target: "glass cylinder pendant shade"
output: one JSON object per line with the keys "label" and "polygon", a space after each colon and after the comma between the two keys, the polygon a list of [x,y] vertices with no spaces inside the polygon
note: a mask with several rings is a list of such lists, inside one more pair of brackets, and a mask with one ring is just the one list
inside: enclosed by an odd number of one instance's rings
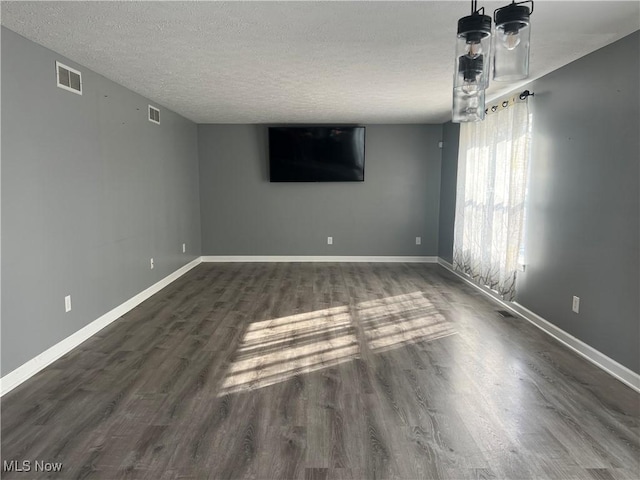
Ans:
{"label": "glass cylinder pendant shade", "polygon": [[458,22],[458,31],[457,35],[454,80],[454,88],[462,88],[471,92],[478,88],[487,88],[489,83],[491,43],[491,17],[475,13],[469,16],[461,18]]}
{"label": "glass cylinder pendant shade", "polygon": [[512,4],[496,11],[496,31],[494,38],[493,78],[497,81],[512,81],[524,79],[529,76],[530,25],[530,10],[525,6]]}
{"label": "glass cylinder pendant shade", "polygon": [[475,122],[482,121],[485,116],[485,92],[484,88],[469,89],[468,87],[460,87],[454,88],[453,97],[452,123],[471,122]]}
{"label": "glass cylinder pendant shade", "polygon": [[488,86],[489,80],[491,49],[491,17],[476,12],[471,15],[461,18],[458,22],[454,78],[452,121],[456,123],[465,122],[475,122],[483,120],[485,115],[485,90]]}

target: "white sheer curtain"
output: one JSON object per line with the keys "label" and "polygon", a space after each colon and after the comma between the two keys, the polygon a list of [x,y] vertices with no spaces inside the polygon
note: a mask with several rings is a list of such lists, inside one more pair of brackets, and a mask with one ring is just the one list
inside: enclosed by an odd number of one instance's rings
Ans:
{"label": "white sheer curtain", "polygon": [[514,103],[493,113],[489,113],[483,122],[461,124],[460,134],[453,264],[455,269],[471,277],[475,282],[496,291],[506,300],[514,300],[516,275],[522,244],[525,209],[525,204],[531,137],[531,118],[527,100],[521,101],[516,99]]}

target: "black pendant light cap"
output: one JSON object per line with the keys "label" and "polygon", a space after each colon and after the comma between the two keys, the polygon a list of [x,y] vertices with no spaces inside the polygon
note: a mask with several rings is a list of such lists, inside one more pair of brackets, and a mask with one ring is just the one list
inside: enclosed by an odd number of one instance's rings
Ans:
{"label": "black pendant light cap", "polygon": [[491,34],[491,17],[487,15],[483,15],[476,12],[471,15],[463,17],[458,20],[458,27],[457,36],[466,38],[469,41],[479,42],[483,38],[485,38]]}
{"label": "black pendant light cap", "polygon": [[494,13],[496,26],[505,25],[505,30],[512,30],[517,31],[529,24],[529,21],[531,10],[526,6],[513,3],[509,5],[496,10]]}

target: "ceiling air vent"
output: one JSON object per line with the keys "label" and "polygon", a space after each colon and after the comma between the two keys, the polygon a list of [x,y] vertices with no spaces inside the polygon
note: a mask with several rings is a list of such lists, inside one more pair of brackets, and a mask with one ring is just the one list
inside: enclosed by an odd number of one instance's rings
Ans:
{"label": "ceiling air vent", "polygon": [[61,63],[56,61],[57,85],[59,87],[77,94],[82,95],[82,85],[81,72],[71,68]]}
{"label": "ceiling air vent", "polygon": [[154,122],[152,123],[160,124],[160,110],[150,105],[149,106],[149,118],[148,116],[149,121]]}

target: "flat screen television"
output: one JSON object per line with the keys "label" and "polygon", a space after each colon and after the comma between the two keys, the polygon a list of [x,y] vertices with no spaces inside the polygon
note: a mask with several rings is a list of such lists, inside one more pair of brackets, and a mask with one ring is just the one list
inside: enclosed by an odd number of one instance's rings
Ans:
{"label": "flat screen television", "polygon": [[271,182],[364,182],[365,142],[365,127],[326,127],[269,127],[269,158]]}

